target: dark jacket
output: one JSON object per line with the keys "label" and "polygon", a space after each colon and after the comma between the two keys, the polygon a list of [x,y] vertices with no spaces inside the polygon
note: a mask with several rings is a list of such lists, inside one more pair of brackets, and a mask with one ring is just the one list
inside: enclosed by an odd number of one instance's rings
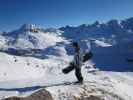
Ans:
{"label": "dark jacket", "polygon": [[74,56],[74,66],[77,68],[81,68],[82,64],[82,54],[80,52],[76,52]]}

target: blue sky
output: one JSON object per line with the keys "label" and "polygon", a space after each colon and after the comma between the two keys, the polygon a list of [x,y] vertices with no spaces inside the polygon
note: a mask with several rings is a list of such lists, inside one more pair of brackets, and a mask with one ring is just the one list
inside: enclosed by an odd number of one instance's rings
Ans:
{"label": "blue sky", "polygon": [[100,22],[105,22],[111,19],[120,19],[118,20],[124,19],[129,17],[133,17],[133,0],[0,0],[0,31],[3,31],[15,29],[21,26],[22,24],[27,23],[31,23],[39,25],[45,27],[59,27],[67,25],[76,25],[92,23],[97,20],[102,21]]}

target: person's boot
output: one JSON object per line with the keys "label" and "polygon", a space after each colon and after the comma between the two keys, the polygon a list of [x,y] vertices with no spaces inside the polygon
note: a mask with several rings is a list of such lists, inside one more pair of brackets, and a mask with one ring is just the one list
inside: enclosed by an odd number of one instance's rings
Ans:
{"label": "person's boot", "polygon": [[81,77],[78,79],[79,80],[74,83],[76,84],[83,84],[83,77]]}
{"label": "person's boot", "polygon": [[75,84],[83,84],[83,81],[77,81],[75,82],[73,83]]}

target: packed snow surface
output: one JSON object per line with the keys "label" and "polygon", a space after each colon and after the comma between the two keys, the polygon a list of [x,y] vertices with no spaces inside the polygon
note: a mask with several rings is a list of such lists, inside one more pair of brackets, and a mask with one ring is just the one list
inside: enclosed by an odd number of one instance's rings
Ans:
{"label": "packed snow surface", "polygon": [[[35,91],[34,88],[36,86],[51,86],[46,88],[52,95],[55,99],[56,100],[74,100],[74,98],[87,97],[91,95],[97,96],[106,100],[112,100],[110,99],[121,100],[132,100],[133,98],[132,94],[133,86],[133,82],[132,77],[133,73],[131,72],[121,72],[101,71],[97,70],[92,67],[92,61],[90,61],[86,62],[83,66],[82,71],[84,78],[84,83],[81,85],[65,85],[62,83],[69,82],[74,82],[76,81],[76,77],[74,75],[74,71],[66,75],[63,74],[61,70],[67,66],[68,64],[69,59],[68,58],[62,59],[58,58],[54,58],[45,60],[42,60],[30,57],[21,57],[9,55],[4,53],[0,53],[1,59],[0,58],[1,65],[0,70],[1,68],[0,81],[0,98],[3,98],[11,96],[25,96],[29,95]],[[27,91],[19,91],[19,88],[24,88],[27,87]],[[28,90],[28,87],[34,87],[32,91]]]}

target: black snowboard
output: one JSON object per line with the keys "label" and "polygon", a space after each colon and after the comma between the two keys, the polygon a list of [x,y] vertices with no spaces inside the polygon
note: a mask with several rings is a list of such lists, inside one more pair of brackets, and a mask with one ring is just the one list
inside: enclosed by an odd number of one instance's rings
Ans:
{"label": "black snowboard", "polygon": [[93,57],[93,53],[91,51],[86,53],[83,55],[83,62],[85,62]]}

